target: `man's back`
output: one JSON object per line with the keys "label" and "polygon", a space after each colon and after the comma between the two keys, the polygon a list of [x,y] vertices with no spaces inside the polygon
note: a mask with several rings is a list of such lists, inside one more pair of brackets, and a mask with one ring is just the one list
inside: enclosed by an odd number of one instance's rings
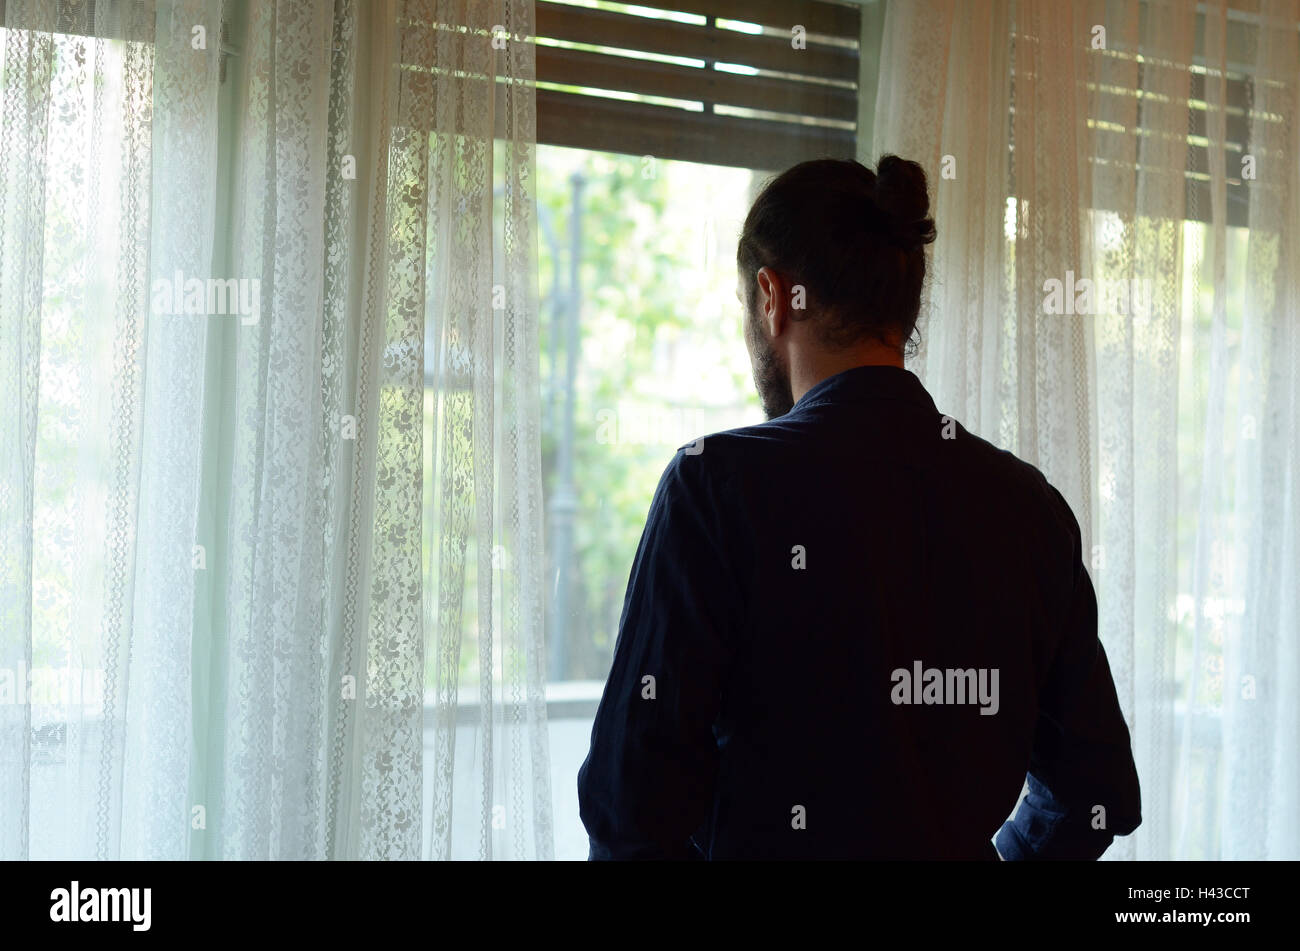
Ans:
{"label": "man's back", "polygon": [[594,857],[825,858],[997,858],[990,844],[1032,771],[1030,800],[998,839],[1005,857],[1093,857],[1139,822],[1137,779],[1105,656],[1096,638],[1096,604],[1082,561],[1078,526],[1066,503],[1033,467],[967,433],[938,411],[915,376],[894,366],[864,366],[835,375],[810,389],[790,413],[764,424],[714,435],[678,453],[661,482],[633,568],[611,675],[593,728],[591,752],[578,778],[581,805]]}

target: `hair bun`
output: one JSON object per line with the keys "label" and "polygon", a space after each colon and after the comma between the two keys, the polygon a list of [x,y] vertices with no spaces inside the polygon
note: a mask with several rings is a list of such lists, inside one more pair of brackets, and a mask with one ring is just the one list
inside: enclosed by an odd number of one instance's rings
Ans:
{"label": "hair bun", "polygon": [[891,231],[898,243],[910,248],[925,245],[935,240],[936,233],[933,219],[929,217],[929,202],[926,177],[921,165],[888,153],[878,160],[875,176],[874,202],[891,220]]}

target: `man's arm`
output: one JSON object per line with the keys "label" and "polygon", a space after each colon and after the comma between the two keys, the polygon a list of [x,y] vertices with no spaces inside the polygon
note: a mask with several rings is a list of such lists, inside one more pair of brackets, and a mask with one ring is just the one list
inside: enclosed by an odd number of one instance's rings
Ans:
{"label": "man's arm", "polygon": [[1128,732],[1119,704],[1104,648],[1097,637],[1097,605],[1091,581],[1083,565],[1079,527],[1063,497],[1052,487],[1051,493],[1073,533],[1073,588],[1062,639],[1040,699],[1040,712],[1028,776],[1028,791],[1013,819],[1004,824],[995,839],[998,851],[1005,860],[1046,859],[1096,860],[1117,836],[1130,834],[1140,823],[1140,790]]}
{"label": "man's arm", "polygon": [[591,860],[697,858],[689,837],[705,822],[712,805],[718,753],[712,729],[718,712],[722,677],[730,657],[741,604],[732,569],[735,559],[721,526],[722,500],[705,478],[704,456],[679,452],[660,480],[631,572],[611,670],[593,726],[590,752],[578,775],[580,814],[589,834]]}

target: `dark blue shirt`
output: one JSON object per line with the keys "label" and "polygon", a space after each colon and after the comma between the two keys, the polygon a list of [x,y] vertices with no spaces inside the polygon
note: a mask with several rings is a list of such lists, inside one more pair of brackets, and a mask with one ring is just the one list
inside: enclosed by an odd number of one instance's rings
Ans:
{"label": "dark blue shirt", "polygon": [[[1098,631],[1095,595],[1082,559],[1080,529],[1065,500],[1034,467],[972,435],[938,410],[918,379],[905,369],[872,365],[840,373],[811,388],[785,417],[717,434],[679,450],[660,480],[630,575],[613,662],[577,785],[592,859],[997,858],[991,837],[1004,858],[1094,858],[1140,823],[1139,787],[1128,734]],[[1028,776],[1029,791],[1012,821],[1005,823]]]}

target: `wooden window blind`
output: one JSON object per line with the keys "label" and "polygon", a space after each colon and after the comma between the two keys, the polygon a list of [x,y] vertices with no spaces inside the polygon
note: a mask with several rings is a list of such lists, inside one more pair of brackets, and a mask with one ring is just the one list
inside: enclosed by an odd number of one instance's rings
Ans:
{"label": "wooden window blind", "polygon": [[681,0],[616,10],[542,0],[536,3],[538,143],[772,170],[817,157],[851,158],[855,154],[859,60],[860,6],[831,0]]}

